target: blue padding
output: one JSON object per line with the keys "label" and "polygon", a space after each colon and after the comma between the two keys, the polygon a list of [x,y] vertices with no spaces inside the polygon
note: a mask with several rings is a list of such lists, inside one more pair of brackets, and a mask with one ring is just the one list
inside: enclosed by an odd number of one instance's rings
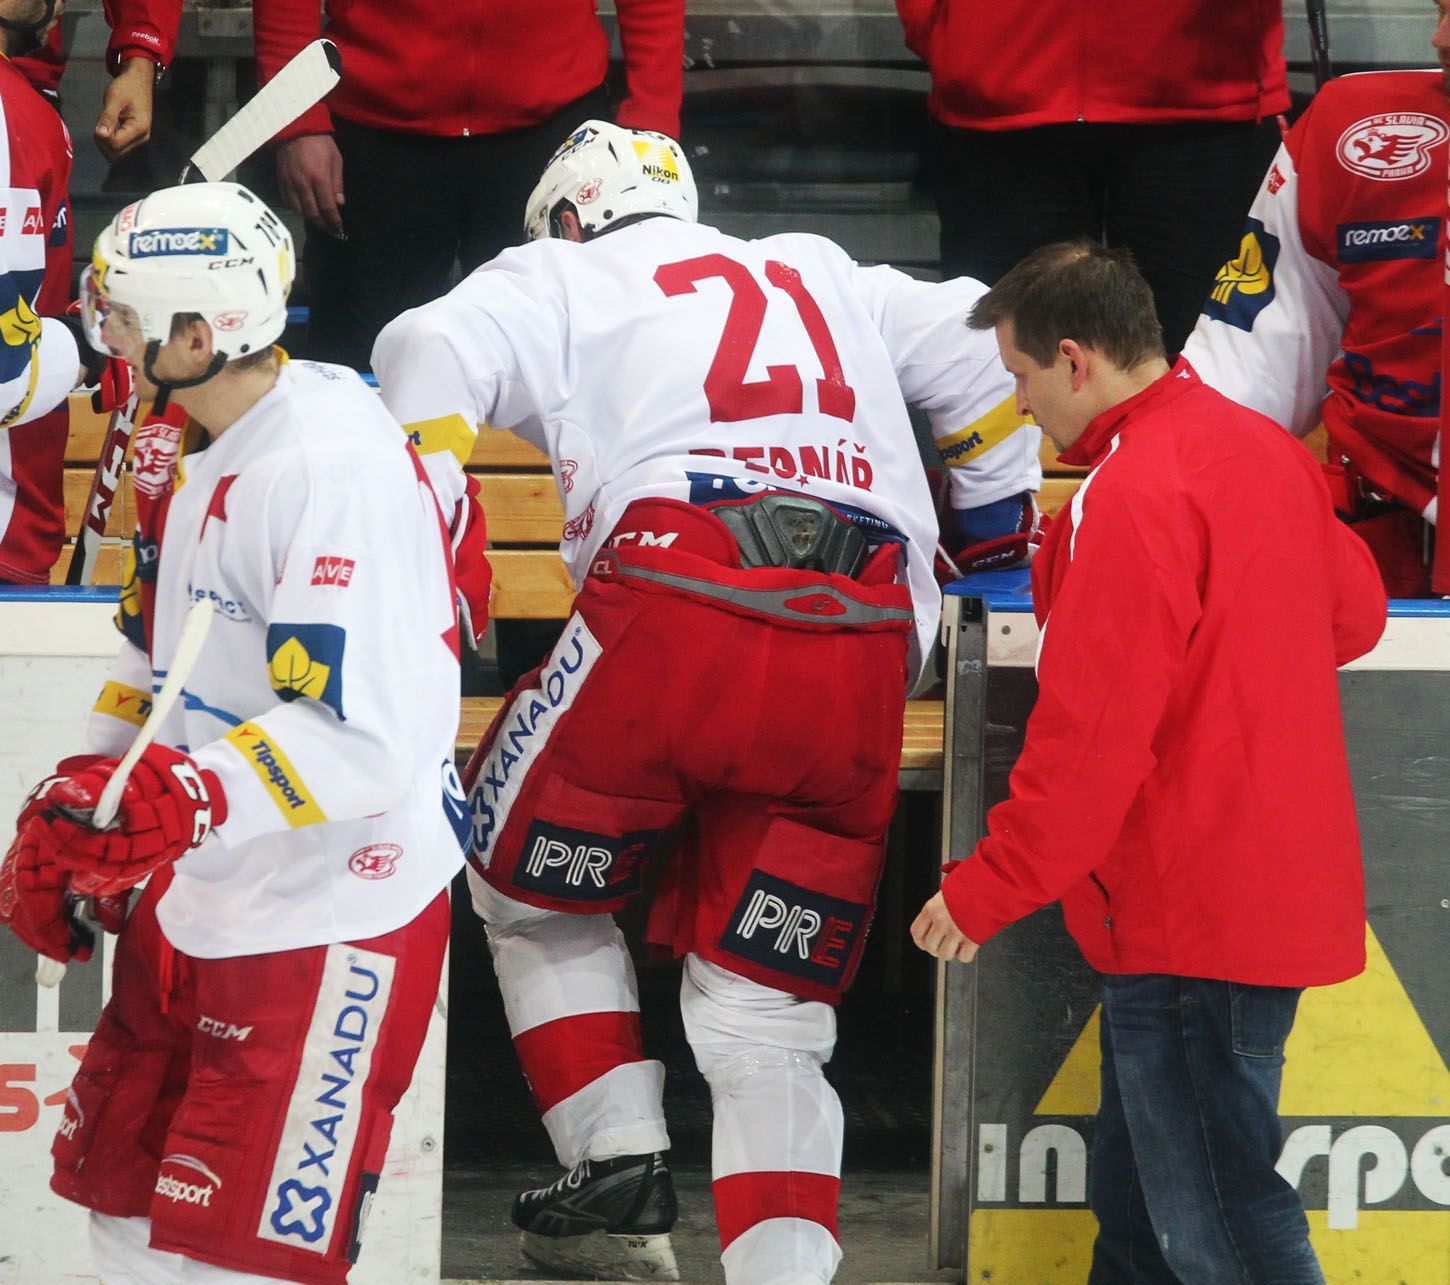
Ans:
{"label": "blue padding", "polygon": [[292,325],[304,325],[308,323],[310,312],[309,308],[301,306],[288,306],[287,311],[287,324]]}
{"label": "blue padding", "polygon": [[0,585],[0,603],[54,603],[65,602],[88,603],[113,603],[118,600],[119,590],[117,586],[32,586]]}
{"label": "blue padding", "polygon": [[979,572],[967,575],[944,586],[943,593],[949,595],[980,598],[986,602],[989,610],[997,612],[1030,612],[1032,608],[1029,568],[1018,568],[1009,570]]}

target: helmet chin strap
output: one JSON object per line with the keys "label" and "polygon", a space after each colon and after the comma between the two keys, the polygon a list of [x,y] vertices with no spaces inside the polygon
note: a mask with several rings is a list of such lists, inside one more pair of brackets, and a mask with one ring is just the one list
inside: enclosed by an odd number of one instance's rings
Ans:
{"label": "helmet chin strap", "polygon": [[152,414],[160,414],[168,407],[172,392],[177,389],[195,387],[213,378],[223,367],[229,359],[226,353],[217,351],[207,367],[200,375],[187,379],[165,380],[154,372],[154,361],[161,346],[161,340],[151,340],[146,344],[143,369],[146,379],[157,388],[152,410]]}
{"label": "helmet chin strap", "polygon": [[[50,25],[54,17],[57,0],[45,0],[43,15],[31,23],[22,23],[10,18],[0,17],[0,29],[22,37],[28,37],[31,42],[31,48],[38,48],[44,33]],[[21,54],[31,52],[28,48],[14,51]]]}

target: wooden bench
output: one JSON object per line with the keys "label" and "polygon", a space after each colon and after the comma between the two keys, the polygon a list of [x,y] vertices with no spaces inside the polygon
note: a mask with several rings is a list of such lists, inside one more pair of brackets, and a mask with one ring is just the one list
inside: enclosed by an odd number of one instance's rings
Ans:
{"label": "wooden bench", "polygon": [[[481,432],[467,468],[479,478],[489,530],[494,581],[491,616],[504,619],[564,619],[568,613],[574,589],[557,551],[563,513],[545,456],[508,432]],[[74,531],[81,521],[106,421],[91,410],[88,398],[77,396],[71,399],[71,428],[66,455],[65,491],[67,530]],[[943,759],[943,721],[941,701],[928,698],[911,702],[907,709],[902,767],[904,782],[930,780],[938,789]],[[98,560],[96,581],[103,584],[119,582],[121,551],[136,521],[129,473],[123,479]],[[1057,464],[1055,450],[1045,438],[1041,456],[1045,477],[1038,505],[1052,515],[1069,502],[1085,471]],[[497,697],[465,697],[458,743],[461,750],[471,749],[503,703]],[[54,582],[62,581],[70,555],[67,548],[51,577]]]}

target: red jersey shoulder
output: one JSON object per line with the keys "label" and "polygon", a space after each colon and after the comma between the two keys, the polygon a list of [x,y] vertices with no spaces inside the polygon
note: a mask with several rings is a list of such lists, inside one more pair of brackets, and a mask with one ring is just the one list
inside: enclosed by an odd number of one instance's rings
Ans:
{"label": "red jersey shoulder", "polygon": [[1326,167],[1341,183],[1358,179],[1387,183],[1411,180],[1432,169],[1432,153],[1450,138],[1450,102],[1441,71],[1362,72],[1335,79],[1322,88],[1291,132],[1288,146],[1301,173],[1311,167]]}

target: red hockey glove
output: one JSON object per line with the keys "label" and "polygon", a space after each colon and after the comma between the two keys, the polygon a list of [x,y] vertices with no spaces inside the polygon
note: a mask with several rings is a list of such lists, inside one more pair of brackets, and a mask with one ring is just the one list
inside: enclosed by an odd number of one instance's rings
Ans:
{"label": "red hockey glove", "polygon": [[479,646],[487,626],[491,579],[491,568],[486,557],[486,524],[479,498],[480,487],[476,476],[468,475],[466,492],[456,507],[451,529],[455,579],[462,623],[475,649]]}
{"label": "red hockey glove", "polygon": [[65,873],[56,865],[47,847],[44,823],[33,822],[21,828],[0,866],[0,918],[26,946],[42,955],[63,962],[90,959],[95,937],[73,928]]}
{"label": "red hockey glove", "polygon": [[92,829],[84,820],[95,808],[119,760],[102,758],[77,771],[45,782],[26,810],[42,809],[33,824],[44,824],[47,843],[53,846],[55,863],[70,874],[70,889],[77,893],[106,897],[132,887],[154,869],[175,860],[202,843],[214,827],[223,823],[228,809],[219,778],[210,770],[200,769],[187,755],[154,743],[146,749],[126,783],[115,820],[107,830]]}
{"label": "red hockey glove", "polygon": [[973,572],[1008,569],[1028,565],[1044,537],[1052,519],[1038,511],[1032,493],[1024,492],[1017,496],[975,509],[949,510],[941,515],[942,540],[934,564],[938,580],[943,584]]}

